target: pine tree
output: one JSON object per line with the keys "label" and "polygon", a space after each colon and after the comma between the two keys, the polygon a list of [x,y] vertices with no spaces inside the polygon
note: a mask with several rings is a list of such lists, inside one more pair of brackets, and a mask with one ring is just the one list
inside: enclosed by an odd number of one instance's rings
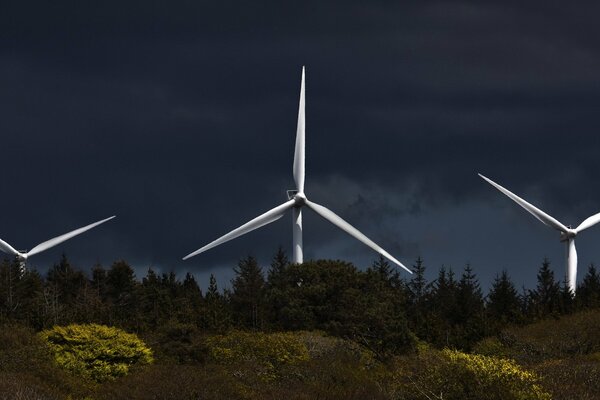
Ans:
{"label": "pine tree", "polygon": [[254,257],[248,256],[240,261],[234,271],[236,275],[232,282],[232,289],[231,300],[232,310],[237,323],[243,327],[255,329],[259,329],[263,327],[264,319],[264,296],[265,282],[262,270]]}
{"label": "pine tree", "polygon": [[286,301],[284,293],[287,285],[289,261],[282,247],[280,246],[273,258],[269,269],[265,286],[265,317],[271,327],[281,329],[282,325],[282,321],[281,310]]}
{"label": "pine tree", "polygon": [[457,322],[460,327],[460,331],[457,344],[463,349],[469,350],[471,346],[484,337],[486,332],[483,295],[477,278],[469,264],[467,264],[464,270],[458,285],[457,298],[457,303],[459,312]]}
{"label": "pine tree", "polygon": [[409,325],[412,331],[416,333],[418,337],[425,337],[428,333],[426,317],[426,297],[428,296],[430,287],[424,275],[426,268],[422,258],[418,256],[416,263],[413,267],[413,278],[407,283],[408,299],[408,313]]}
{"label": "pine tree", "polygon": [[216,279],[212,273],[209,279],[209,284],[205,299],[204,325],[208,330],[216,332],[224,332],[230,325],[230,317],[227,305],[227,299],[219,292]]}
{"label": "pine tree", "polygon": [[490,325],[491,333],[498,333],[501,329],[510,324],[517,324],[523,321],[522,309],[523,307],[520,295],[518,293],[506,270],[503,270],[501,274],[496,277],[487,298],[486,310],[488,318],[487,319]]}
{"label": "pine tree", "polygon": [[137,302],[136,295],[137,282],[135,278],[135,273],[129,264],[122,259],[113,263],[106,277],[106,288],[107,298],[110,304],[110,309],[109,322],[112,324],[118,322],[126,326],[138,328],[140,322],[138,313],[136,309]]}
{"label": "pine tree", "polygon": [[590,264],[588,270],[576,292],[576,300],[578,308],[596,308],[600,306],[600,277],[594,265]]}
{"label": "pine tree", "polygon": [[427,313],[425,320],[424,328],[418,332],[419,337],[441,347],[454,345],[455,339],[456,321],[458,317],[457,298],[457,286],[452,269],[447,270],[443,265],[438,272],[438,278],[431,284],[432,289],[429,294],[427,300]]}
{"label": "pine tree", "polygon": [[535,290],[529,291],[528,312],[534,318],[544,318],[553,315],[557,315],[559,312],[560,294],[560,285],[555,280],[554,273],[550,268],[550,264],[549,259],[545,258],[538,272],[537,279],[537,286]]}

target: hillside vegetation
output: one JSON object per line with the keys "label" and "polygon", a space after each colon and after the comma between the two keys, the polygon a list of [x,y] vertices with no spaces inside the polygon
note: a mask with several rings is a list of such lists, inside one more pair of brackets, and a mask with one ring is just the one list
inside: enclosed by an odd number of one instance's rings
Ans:
{"label": "hillside vegetation", "polygon": [[343,261],[319,260],[293,266],[279,250],[266,274],[252,256],[239,261],[229,290],[219,290],[213,276],[205,294],[190,273],[181,282],[174,273],[159,274],[151,269],[139,281],[126,261],[117,261],[108,269],[95,265],[89,277],[63,257],[44,277],[31,270],[21,273],[16,264],[7,260],[0,264],[0,399],[351,399],[592,399],[600,397],[597,381],[600,359],[600,279],[592,265],[574,296],[556,281],[546,259],[539,270],[537,288],[519,293],[506,273],[499,274],[485,297],[473,269],[467,265],[458,279],[451,269],[440,269],[434,282],[425,280],[423,260],[417,259],[411,279],[406,281],[382,259],[363,271]]}

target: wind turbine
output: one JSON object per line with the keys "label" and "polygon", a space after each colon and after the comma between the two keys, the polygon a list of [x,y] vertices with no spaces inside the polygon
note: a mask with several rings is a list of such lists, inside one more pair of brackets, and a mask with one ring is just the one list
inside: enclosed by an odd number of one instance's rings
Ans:
{"label": "wind turbine", "polygon": [[407,271],[413,273],[399,261],[347,222],[330,210],[323,206],[308,200],[304,190],[305,172],[305,70],[303,66],[302,75],[296,138],[293,167],[293,174],[297,189],[287,191],[288,201],[272,209],[184,257],[184,261],[198,254],[280,219],[291,208],[293,215],[293,263],[303,263],[302,216],[302,207],[307,207],[331,223]]}
{"label": "wind turbine", "polygon": [[600,222],[600,212],[584,220],[577,228],[573,229],[569,226],[568,227],[557,220],[513,193],[484,176],[478,173],[478,175],[522,207],[540,221],[546,225],[560,231],[560,242],[566,242],[567,248],[567,284],[572,293],[575,293],[576,287],[577,265],[577,253],[575,245],[575,237],[581,232]]}
{"label": "wind turbine", "polygon": [[0,240],[0,250],[6,253],[14,256],[19,260],[21,268],[24,268],[27,259],[36,254],[40,253],[65,241],[73,237],[81,234],[95,227],[116,217],[117,216],[111,216],[111,217],[101,220],[48,240],[37,245],[28,251],[17,251],[9,244],[1,239]]}

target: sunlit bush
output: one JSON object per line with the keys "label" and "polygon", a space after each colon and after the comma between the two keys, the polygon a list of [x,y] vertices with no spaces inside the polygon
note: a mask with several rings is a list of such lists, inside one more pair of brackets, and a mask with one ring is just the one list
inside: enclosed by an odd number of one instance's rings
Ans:
{"label": "sunlit bush", "polygon": [[464,353],[447,349],[442,351],[429,350],[415,357],[407,357],[399,360],[397,373],[398,385],[396,389],[398,399],[444,399],[479,400],[483,399],[496,400],[550,400],[550,396],[540,385],[540,380],[534,373],[524,369],[511,360]]}
{"label": "sunlit bush", "polygon": [[92,379],[98,382],[109,380],[127,374],[132,366],[136,364],[147,364],[153,361],[152,352],[136,335],[125,332],[117,328],[94,324],[79,325],[73,324],[65,327],[58,326],[40,333],[40,337],[47,342],[58,365],[72,372]]}

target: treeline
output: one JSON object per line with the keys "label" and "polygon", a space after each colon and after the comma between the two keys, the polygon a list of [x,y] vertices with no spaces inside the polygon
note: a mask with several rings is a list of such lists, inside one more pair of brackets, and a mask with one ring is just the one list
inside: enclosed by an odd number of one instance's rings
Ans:
{"label": "treeline", "polygon": [[544,260],[538,272],[536,288],[518,290],[505,271],[496,277],[487,296],[483,294],[477,276],[468,264],[458,275],[451,269],[441,268],[433,282],[425,278],[425,264],[420,257],[413,266],[414,274],[407,280],[382,257],[363,272],[347,262],[330,260],[311,261],[299,265],[290,263],[280,248],[265,272],[253,257],[242,258],[235,269],[235,276],[228,290],[219,290],[216,279],[211,275],[207,292],[203,294],[193,275],[188,273],[181,280],[174,272],[159,274],[150,268],[141,280],[136,279],[133,269],[124,261],[116,261],[108,268],[94,266],[89,275],[73,267],[65,255],[43,276],[33,270],[22,271],[16,261],[4,260],[0,265],[0,322],[18,322],[40,330],[56,325],[93,322],[121,327],[139,333],[147,333],[181,324],[212,333],[234,329],[264,331],[295,330],[320,330],[339,337],[352,339],[382,356],[410,351],[422,340],[439,347],[451,347],[466,350],[485,336],[496,334],[508,325],[518,325],[600,306],[600,278],[594,266],[590,266],[575,294],[570,293],[565,284],[555,278],[548,261]]}

